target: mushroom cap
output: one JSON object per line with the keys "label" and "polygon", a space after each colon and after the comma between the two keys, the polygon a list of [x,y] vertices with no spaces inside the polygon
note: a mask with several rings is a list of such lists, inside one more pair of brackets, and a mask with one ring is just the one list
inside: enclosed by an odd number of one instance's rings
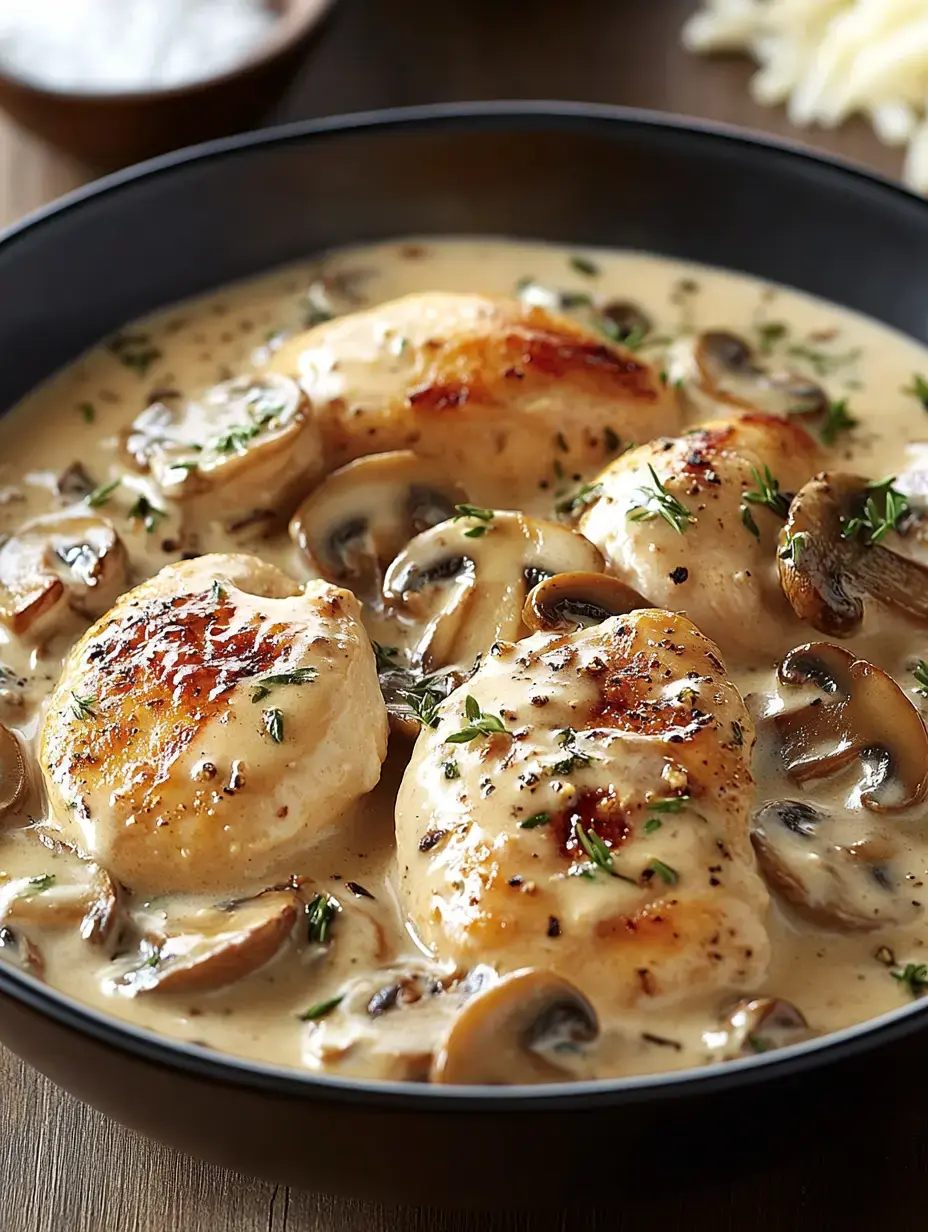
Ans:
{"label": "mushroom cap", "polygon": [[229,527],[260,511],[287,517],[300,496],[323,471],[322,445],[318,427],[307,398],[294,380],[275,372],[257,376],[240,376],[212,387],[198,399],[168,398],[148,406],[123,435],[123,458],[136,469],[151,474],[165,498],[183,503],[187,519],[195,525],[201,521],[223,520]]}
{"label": "mushroom cap", "polygon": [[0,722],[0,819],[13,810],[21,800],[26,789],[27,779],[26,767],[22,749],[16,736],[4,725]]}
{"label": "mushroom cap", "polygon": [[841,647],[818,641],[794,648],[782,661],[777,672],[780,682],[787,685],[817,684],[826,695],[805,706],[779,713],[773,719],[781,744],[781,751],[789,776],[799,783],[832,774],[858,759],[866,759],[870,767],[860,796],[862,805],[875,812],[898,811],[925,800],[928,795],[928,731],[919,713],[902,689],[885,672]]}
{"label": "mushroom cap", "polygon": [[761,870],[768,883],[799,915],[826,930],[841,932],[865,932],[909,923],[921,913],[905,892],[905,882],[893,871],[893,856],[899,851],[888,836],[874,837],[873,827],[855,823],[855,818],[826,812],[797,799],[768,802],[755,814],[752,840]]}
{"label": "mushroom cap", "polygon": [[[928,625],[928,568],[878,543],[869,543],[861,534],[846,536],[845,528],[849,519],[860,513],[868,497],[869,482],[865,477],[839,472],[821,472],[802,487],[793,500],[780,539],[778,564],[781,587],[797,616],[830,637],[849,637],[860,629],[864,616],[864,598],[868,596],[903,611]],[[799,551],[789,551],[787,545],[801,535]]]}
{"label": "mushroom cap", "polygon": [[766,996],[739,1000],[724,1016],[724,1025],[729,1029],[725,1052],[729,1057],[748,1056],[774,1050],[808,1039],[814,1035],[801,1011],[790,1002],[776,997]]}
{"label": "mushroom cap", "polygon": [[321,580],[303,588],[276,568],[248,555],[212,555],[173,565],[125,595],[73,648],[46,708],[41,731],[40,758],[53,815],[49,826],[57,838],[105,867],[132,890],[233,892],[276,874],[339,824],[350,806],[378,782],[387,744],[387,722],[371,646],[354,596]]}
{"label": "mushroom cap", "polygon": [[122,990],[133,993],[183,994],[208,991],[224,987],[249,975],[270,961],[287,941],[302,911],[302,901],[294,891],[270,890],[250,899],[219,907],[203,909],[190,917],[188,928],[161,941],[149,959],[126,974],[121,984]]}
{"label": "mushroom cap", "polygon": [[456,505],[467,500],[465,489],[445,476],[440,463],[403,450],[359,458],[329,475],[302,503],[290,521],[290,536],[304,553],[311,568],[327,580],[344,585],[367,598],[378,599],[386,567],[415,536],[452,516]]}
{"label": "mushroom cap", "polygon": [[522,622],[530,632],[563,632],[600,623],[610,617],[653,606],[639,593],[619,579],[597,572],[570,572],[557,574],[538,583],[528,594],[522,612]]}
{"label": "mushroom cap", "polygon": [[543,1045],[576,1047],[593,1042],[599,1034],[599,1024],[595,1009],[587,998],[566,979],[547,970],[530,968],[513,972],[469,1000],[453,1020],[436,1053],[430,1076],[434,1083],[497,1085],[566,1081],[574,1075],[538,1049]]}
{"label": "mushroom cap", "polygon": [[320,422],[328,469],[369,453],[411,448],[423,456],[440,459],[447,473],[461,480],[473,500],[486,505],[519,506],[538,497],[539,483],[550,483],[555,458],[570,472],[589,473],[614,453],[614,440],[640,440],[678,428],[680,414],[675,393],[661,382],[657,370],[637,355],[553,311],[514,300],[471,294],[432,292],[411,295],[322,324],[284,344],[271,360],[275,370],[298,376]]}
{"label": "mushroom cap", "polygon": [[515,512],[486,510],[478,518],[462,517],[442,523],[414,538],[392,563],[383,582],[384,603],[394,612],[419,625],[422,631],[412,657],[432,668],[453,664],[468,667],[497,640],[512,640],[524,634],[522,613],[527,593],[540,577],[566,572],[596,572],[602,569],[602,557],[598,549],[571,529]]}
{"label": "mushroom cap", "polygon": [[752,347],[740,336],[724,330],[711,330],[682,338],[670,349],[667,359],[668,382],[683,389],[685,396],[702,412],[712,414],[727,406],[766,414],[811,417],[823,414],[828,407],[828,397],[822,387],[801,374],[786,370],[771,370],[761,364]]}
{"label": "mushroom cap", "polygon": [[91,619],[101,616],[109,608],[126,585],[128,574],[128,558],[124,545],[108,520],[88,510],[79,508],[36,518],[24,524],[0,548],[0,620],[17,636],[44,637],[59,623],[63,614],[70,610]]}

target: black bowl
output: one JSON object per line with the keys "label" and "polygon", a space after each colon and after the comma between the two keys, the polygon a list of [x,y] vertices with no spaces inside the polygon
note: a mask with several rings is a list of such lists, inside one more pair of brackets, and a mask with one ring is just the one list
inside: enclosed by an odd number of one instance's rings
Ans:
{"label": "black bowl", "polygon": [[[928,330],[928,205],[899,188],[852,168],[734,132],[605,107],[520,103],[427,108],[295,125],[186,151],[112,177],[32,218],[0,240],[0,407],[7,407],[65,362],[141,313],[333,245],[417,233],[487,233],[642,249],[730,268],[790,285],[869,314],[925,342]],[[0,966],[0,1040],[61,1085],[128,1124],[206,1158],[280,1181],[412,1202],[538,1199],[580,1194],[619,1199],[622,1187],[710,1165],[718,1177],[722,1137],[728,1167],[757,1158],[760,1140],[837,1132],[848,1090],[855,1096],[918,1074],[924,1039],[901,1041],[928,1021],[919,1005],[786,1051],[684,1073],[545,1088],[448,1089],[317,1077],[236,1059],[155,1036],[86,1008],[4,965]],[[735,1121],[747,1115],[751,1133],[735,1133]]]}

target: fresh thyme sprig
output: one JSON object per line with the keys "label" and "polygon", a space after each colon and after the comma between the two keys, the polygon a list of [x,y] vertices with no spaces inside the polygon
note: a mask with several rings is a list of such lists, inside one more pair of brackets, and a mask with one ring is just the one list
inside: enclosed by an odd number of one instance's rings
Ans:
{"label": "fresh thyme sprig", "polygon": [[478,538],[486,534],[495,515],[493,510],[468,504],[459,504],[455,506],[456,513],[453,517],[454,522],[464,518],[476,519],[479,524],[470,528],[464,532],[465,537],[472,538]]}
{"label": "fresh thyme sprig", "polygon": [[252,701],[257,703],[265,699],[275,687],[293,685],[300,685],[313,682],[317,677],[317,670],[312,667],[300,667],[281,673],[271,675],[261,678],[253,688]]}
{"label": "fresh thyme sprig", "polygon": [[849,539],[859,535],[870,545],[878,543],[897,527],[909,508],[906,496],[892,486],[895,476],[890,476],[867,485],[868,496],[862,512],[857,516],[842,520],[842,538]]}
{"label": "fresh thyme sprig", "polygon": [[683,535],[688,525],[696,523],[696,519],[691,510],[670,493],[655,471],[653,465],[648,464],[652,482],[652,486],[645,485],[637,490],[644,499],[644,504],[633,507],[628,513],[629,520],[636,522],[661,517],[679,534]]}
{"label": "fresh thyme sprig", "polygon": [[475,698],[469,694],[465,698],[465,716],[469,724],[459,731],[446,737],[446,743],[469,743],[478,738],[498,734],[507,734],[508,730],[501,717],[483,711]]}

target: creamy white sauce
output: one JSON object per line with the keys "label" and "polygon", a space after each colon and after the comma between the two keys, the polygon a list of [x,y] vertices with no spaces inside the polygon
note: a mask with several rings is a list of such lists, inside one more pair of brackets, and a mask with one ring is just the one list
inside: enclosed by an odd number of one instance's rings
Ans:
{"label": "creamy white sauce", "polygon": [[[56,495],[56,478],[78,460],[97,486],[121,479],[101,510],[113,520],[130,553],[133,581],[140,581],[181,556],[177,512],[153,490],[147,476],[129,474],[118,452],[119,436],[159,391],[176,390],[195,398],[220,380],[266,369],[287,336],[305,325],[324,273],[333,307],[340,312],[374,305],[403,294],[438,290],[509,295],[527,277],[542,287],[632,300],[654,320],[654,335],[670,337],[691,329],[725,328],[755,339],[764,322],[786,323],[772,350],[791,364],[819,378],[833,399],[845,398],[859,425],[830,449],[828,465],[878,478],[907,468],[927,435],[924,409],[905,389],[928,362],[924,348],[878,324],[786,289],[766,287],[748,278],[637,253],[589,252],[596,274],[576,269],[569,250],[535,244],[470,240],[429,240],[345,250],[175,308],[125,331],[130,343],[98,348],[55,377],[0,421],[0,536],[12,533],[23,521],[73,502]],[[167,1034],[257,1059],[386,1076],[409,1074],[390,1049],[388,1014],[374,1022],[364,1010],[371,995],[410,970],[447,978],[450,970],[430,960],[401,912],[394,852],[393,801],[408,749],[394,739],[381,783],[337,833],[280,874],[308,876],[341,903],[330,946],[286,951],[243,982],[210,994],[129,995],[118,978],[134,960],[131,954],[109,960],[80,940],[76,926],[48,927],[17,914],[15,891],[7,891],[9,925],[27,934],[42,951],[48,983],[83,1001]],[[760,991],[798,1005],[815,1031],[828,1032],[905,1004],[909,993],[874,952],[887,946],[899,968],[924,961],[928,929],[922,907],[905,927],[842,936],[800,920],[773,897],[769,925],[773,957]],[[659,1035],[674,1039],[671,1047],[641,1037],[656,1027],[631,1015],[605,1021],[599,1046],[570,1063],[579,1074],[632,1073],[682,1067],[707,1061],[718,1006],[701,1005],[660,1023]],[[31,747],[64,654],[87,624],[76,618],[68,632],[36,648],[0,630],[0,718]],[[83,879],[81,863],[72,853],[43,845],[34,823],[46,810],[35,769],[29,796],[5,823],[0,841],[0,883],[53,874],[54,888],[29,887],[32,901]],[[864,631],[848,646],[894,675],[917,706],[926,707],[909,667],[926,650],[926,633],[901,617],[870,609]],[[235,543],[214,528],[201,534],[198,550],[252,550],[302,582],[310,575],[303,556],[283,533]],[[897,822],[906,839],[914,901],[928,872],[928,837],[921,808]],[[774,694],[774,661],[750,658],[727,666],[743,695]],[[553,506],[592,475],[553,471],[548,485],[522,506],[536,516],[552,516]],[[174,898],[132,904],[140,919],[159,926],[216,900]],[[150,531],[127,514],[141,492],[165,512]],[[323,1027],[300,1021],[301,1011],[340,995],[345,1001]],[[759,800],[785,794],[780,772],[758,762]],[[407,634],[369,614],[371,635],[386,643],[403,643]],[[854,791],[855,778],[849,775],[828,784],[834,798]],[[646,345],[640,354],[660,366],[663,347]],[[267,883],[234,887],[242,894],[259,892]],[[913,477],[908,490],[924,490],[923,478]],[[349,881],[365,888],[370,899],[346,887]]]}

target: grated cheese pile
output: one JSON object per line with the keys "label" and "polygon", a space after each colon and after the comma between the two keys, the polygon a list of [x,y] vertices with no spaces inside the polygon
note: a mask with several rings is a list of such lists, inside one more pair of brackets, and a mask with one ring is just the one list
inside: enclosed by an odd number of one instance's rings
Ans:
{"label": "grated cheese pile", "polygon": [[868,117],[881,141],[892,146],[907,145],[904,180],[919,192],[928,193],[928,0],[708,0],[686,23],[681,34],[685,48],[697,52],[746,51],[761,65],[750,86],[757,101],[770,106],[785,103],[790,120],[801,128],[815,124],[833,128],[857,111]]}

